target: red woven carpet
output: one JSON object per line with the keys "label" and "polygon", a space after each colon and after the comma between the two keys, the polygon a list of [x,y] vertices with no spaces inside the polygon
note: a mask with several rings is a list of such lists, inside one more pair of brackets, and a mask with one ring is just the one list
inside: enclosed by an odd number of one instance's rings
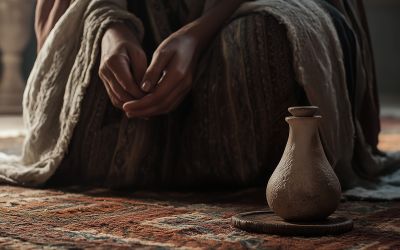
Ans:
{"label": "red woven carpet", "polygon": [[0,187],[0,247],[31,248],[53,247],[58,248],[119,248],[140,247],[189,248],[228,248],[232,249],[263,248],[273,249],[281,247],[305,249],[377,249],[381,247],[400,249],[400,203],[344,202],[338,213],[350,216],[355,220],[355,228],[352,232],[336,237],[308,238],[295,238],[259,235],[247,233],[233,228],[230,224],[230,217],[238,212],[265,209],[263,190],[252,190],[227,194],[218,193],[208,194],[146,193],[142,192],[124,196],[104,190],[91,190],[73,189],[61,191],[43,190],[34,190],[11,187]]}
{"label": "red woven carpet", "polygon": [[[360,202],[343,202],[336,213],[354,218],[355,226],[353,231],[344,235],[313,238],[271,236],[247,233],[234,228],[230,225],[230,216],[240,212],[267,209],[263,190],[253,190],[219,193],[191,193],[143,192],[117,193],[106,190],[74,187],[62,190],[50,190],[30,189],[6,186],[0,186],[0,249],[127,249],[131,248],[162,249],[178,248],[187,249],[349,249],[400,249],[400,202],[382,202],[378,203]],[[400,122],[395,120],[384,120],[385,132],[381,138],[381,147],[387,149],[400,149]],[[0,140],[0,151],[12,147],[12,143],[20,142],[14,140]]]}

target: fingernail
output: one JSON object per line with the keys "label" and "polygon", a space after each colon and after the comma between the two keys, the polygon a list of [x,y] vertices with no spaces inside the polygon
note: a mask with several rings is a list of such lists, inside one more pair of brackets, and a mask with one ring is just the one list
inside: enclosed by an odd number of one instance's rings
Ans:
{"label": "fingernail", "polygon": [[150,81],[146,80],[142,85],[141,87],[143,91],[148,92],[149,92],[151,88],[151,84]]}
{"label": "fingernail", "polygon": [[123,104],[123,108],[126,112],[127,111],[129,110],[129,106],[130,104],[134,104],[138,101],[136,100],[131,100],[133,101],[126,102]]}

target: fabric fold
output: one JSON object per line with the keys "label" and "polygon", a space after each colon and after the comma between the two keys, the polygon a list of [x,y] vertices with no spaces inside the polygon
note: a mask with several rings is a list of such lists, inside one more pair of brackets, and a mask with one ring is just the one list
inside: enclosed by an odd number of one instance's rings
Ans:
{"label": "fabric fold", "polygon": [[[80,118],[82,102],[98,57],[101,38],[105,29],[110,23],[124,21],[131,22],[139,37],[143,37],[143,28],[140,21],[126,10],[126,0],[80,0],[74,2],[57,24],[51,33],[39,55],[32,70],[24,96],[24,119],[27,130],[27,136],[23,148],[23,155],[19,157],[0,154],[0,182],[31,186],[42,186],[55,172],[67,151],[75,127]],[[354,120],[347,85],[343,54],[339,38],[332,19],[318,0],[258,0],[245,2],[237,11],[231,19],[251,14],[265,12],[273,16],[286,27],[288,40],[292,50],[292,60],[297,82],[304,90],[311,105],[319,106],[323,119],[320,127],[320,131],[325,151],[342,184],[349,185],[360,178],[353,165],[355,158],[367,175],[375,175],[382,170],[389,161],[376,158],[365,140],[359,120]],[[152,28],[158,28],[157,37],[161,39],[169,35],[171,29],[165,28],[164,19],[152,18]],[[135,167],[138,162],[133,162],[128,166]],[[148,1],[148,3],[160,3],[157,1]],[[139,172],[131,169],[131,173]]]}
{"label": "fabric fold", "polygon": [[67,150],[72,135],[80,115],[80,106],[85,94],[86,89],[90,81],[92,71],[97,59],[102,35],[109,24],[124,21],[130,22],[135,27],[139,37],[143,37],[143,29],[140,21],[126,10],[126,1],[120,0],[81,0],[73,2],[67,11],[57,23],[45,43],[37,58],[27,83],[23,101],[23,113],[25,126],[27,130],[27,135],[23,147],[22,157],[0,154],[0,180],[5,183],[29,186],[36,186],[44,184],[53,174],[62,160]]}

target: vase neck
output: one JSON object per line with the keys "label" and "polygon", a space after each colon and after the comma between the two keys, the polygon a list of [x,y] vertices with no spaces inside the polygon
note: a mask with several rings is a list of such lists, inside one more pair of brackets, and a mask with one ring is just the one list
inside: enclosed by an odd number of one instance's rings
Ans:
{"label": "vase neck", "polygon": [[286,121],[289,125],[290,129],[290,139],[296,141],[303,143],[301,144],[306,144],[310,143],[312,139],[316,139],[313,137],[318,136],[318,130],[319,122],[321,118],[320,116],[314,116],[312,117],[288,117],[287,116]]}

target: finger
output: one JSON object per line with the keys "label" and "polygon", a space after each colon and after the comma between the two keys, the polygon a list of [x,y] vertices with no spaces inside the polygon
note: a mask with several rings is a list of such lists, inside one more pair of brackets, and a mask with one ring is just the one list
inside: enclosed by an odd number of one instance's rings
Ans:
{"label": "finger", "polygon": [[[133,77],[135,81],[136,85],[142,93],[143,93],[141,89],[140,88],[140,84],[141,84],[148,65],[147,64],[147,60],[146,55],[142,52],[138,52],[137,50],[133,50],[129,49],[128,54],[130,58],[130,64],[131,72],[133,72]],[[142,53],[144,54],[139,54]]]}
{"label": "finger", "polygon": [[103,74],[105,79],[108,84],[109,87],[116,99],[121,102],[124,103],[133,99],[120,85],[114,75],[108,68],[104,68],[102,71],[102,75]]}
{"label": "finger", "polygon": [[[167,113],[171,111],[177,107],[182,101],[186,95],[190,90],[190,84],[186,82],[190,79],[186,79],[180,83],[179,82],[179,87],[176,88],[161,100],[154,101],[153,96],[151,96],[156,94],[150,94],[141,100],[124,104],[123,108],[127,115],[127,116],[131,118],[136,117],[148,117]],[[145,101],[146,102],[150,102],[154,105],[146,105]],[[155,90],[159,92],[159,89]],[[156,104],[153,103],[156,102]]]}
{"label": "finger", "polygon": [[175,84],[164,84],[159,86],[154,92],[147,95],[141,99],[136,101],[127,103],[123,108],[124,108],[125,112],[130,113],[135,112],[139,110],[144,110],[149,108],[158,106],[163,100],[167,98],[167,96],[179,85]]}
{"label": "finger", "polygon": [[[164,73],[158,83],[159,86],[166,86],[170,88],[174,85],[181,86],[184,81],[184,79],[187,75],[188,69],[189,68],[185,65],[190,63],[188,62],[183,61],[180,57],[176,56],[173,57],[173,58],[166,67],[164,71]],[[180,84],[175,84],[178,83]]]}
{"label": "finger", "polygon": [[183,87],[183,85],[179,83],[183,80],[185,73],[179,71],[179,58],[175,56],[170,62],[166,68],[165,73],[159,81],[158,86],[156,90],[154,90],[153,94],[146,98],[142,98],[141,102],[135,102],[135,106],[134,104],[131,108],[131,105],[127,105],[126,108],[130,110],[124,110],[127,112],[133,112],[136,110],[131,110],[129,109],[143,110],[149,107],[154,106],[158,106],[163,100],[167,98],[168,95],[176,88]]}
{"label": "finger", "polygon": [[111,89],[110,89],[108,81],[103,75],[100,75],[100,77],[103,83],[107,93],[113,106],[118,107],[116,108],[122,109],[123,103],[117,99],[117,98]]}
{"label": "finger", "polygon": [[[175,91],[169,96],[161,103],[155,106],[152,106],[145,109],[140,109],[133,112],[127,112],[126,114],[128,118],[145,117],[150,117],[165,114],[170,112],[176,108],[182,101],[186,95],[189,91],[188,89],[182,89],[184,90]],[[124,109],[126,104],[125,103],[123,107]]]}
{"label": "finger", "polygon": [[143,79],[141,86],[142,91],[149,93],[152,91],[162,77],[164,69],[165,69],[171,59],[173,55],[169,52],[165,52],[161,50],[162,51],[157,51],[153,56],[151,63],[145,73]]}
{"label": "finger", "polygon": [[130,69],[130,61],[128,57],[126,56],[119,56],[114,58],[107,64],[108,68],[113,75],[113,78],[116,79],[116,83],[119,83],[123,90],[128,93],[133,97],[137,99],[143,98],[144,94],[140,89],[134,79],[132,73]]}

